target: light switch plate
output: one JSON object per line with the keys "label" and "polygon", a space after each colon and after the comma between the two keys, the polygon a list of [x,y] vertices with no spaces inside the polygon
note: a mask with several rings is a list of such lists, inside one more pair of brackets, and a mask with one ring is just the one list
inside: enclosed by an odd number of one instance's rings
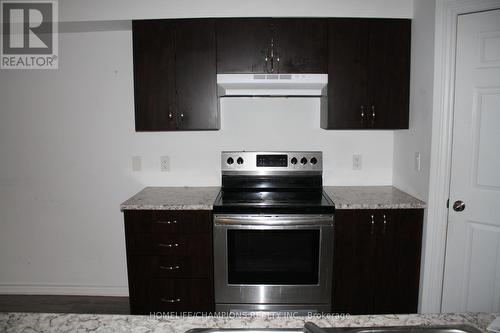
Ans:
{"label": "light switch plate", "polygon": [[420,152],[415,152],[415,165],[414,167],[415,171],[420,172],[421,170],[421,156]]}

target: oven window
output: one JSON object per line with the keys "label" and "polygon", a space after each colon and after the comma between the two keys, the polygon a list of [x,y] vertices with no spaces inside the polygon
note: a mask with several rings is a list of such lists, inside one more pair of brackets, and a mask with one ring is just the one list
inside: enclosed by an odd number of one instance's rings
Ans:
{"label": "oven window", "polygon": [[300,285],[318,285],[320,230],[239,230],[229,229],[227,233],[228,267],[228,284],[259,284]]}

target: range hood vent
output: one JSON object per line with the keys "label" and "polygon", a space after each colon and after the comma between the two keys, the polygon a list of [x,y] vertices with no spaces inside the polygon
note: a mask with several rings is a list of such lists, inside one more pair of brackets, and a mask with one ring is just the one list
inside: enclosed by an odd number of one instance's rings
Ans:
{"label": "range hood vent", "polygon": [[219,96],[224,97],[255,96],[293,96],[316,97],[325,95],[328,78],[328,74],[217,74],[217,80]]}

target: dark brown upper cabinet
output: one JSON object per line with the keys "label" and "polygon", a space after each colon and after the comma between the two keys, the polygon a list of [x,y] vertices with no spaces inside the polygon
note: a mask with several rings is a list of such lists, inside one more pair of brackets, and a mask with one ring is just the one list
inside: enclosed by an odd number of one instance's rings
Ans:
{"label": "dark brown upper cabinet", "polygon": [[217,73],[326,73],[328,69],[327,55],[328,51],[327,28],[326,21],[322,19],[312,19],[292,18],[288,19],[260,18],[232,18],[230,19],[217,19]]}
{"label": "dark brown upper cabinet", "polygon": [[325,129],[407,129],[409,125],[409,89],[410,65],[411,21],[406,19],[328,19],[328,97],[323,98],[321,113],[321,127]]}
{"label": "dark brown upper cabinet", "polygon": [[187,19],[185,20],[149,20],[133,21],[134,88],[135,102],[135,117],[136,131],[208,130],[218,130],[220,125],[217,96],[216,75],[216,54],[215,21],[211,19]]}

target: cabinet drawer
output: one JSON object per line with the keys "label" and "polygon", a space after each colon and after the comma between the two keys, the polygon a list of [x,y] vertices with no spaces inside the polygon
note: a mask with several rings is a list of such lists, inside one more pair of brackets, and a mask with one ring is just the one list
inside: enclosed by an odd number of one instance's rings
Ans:
{"label": "cabinet drawer", "polygon": [[125,211],[125,217],[126,229],[128,233],[145,233],[149,232],[174,233],[208,233],[211,229],[211,211],[187,211],[165,210],[163,211]]}
{"label": "cabinet drawer", "polygon": [[155,234],[151,233],[136,233],[128,236],[127,243],[127,251],[131,254],[156,255],[185,256],[194,256],[207,257],[207,252],[211,251],[211,234],[181,234],[159,233]]}
{"label": "cabinet drawer", "polygon": [[149,295],[153,311],[169,312],[192,311],[207,312],[211,311],[213,307],[212,302],[212,292],[213,286],[209,279],[153,279],[151,285]]}
{"label": "cabinet drawer", "polygon": [[152,278],[209,278],[211,274],[211,261],[209,256],[200,257],[172,256],[132,256],[129,261],[129,269],[132,270],[145,277]]}

